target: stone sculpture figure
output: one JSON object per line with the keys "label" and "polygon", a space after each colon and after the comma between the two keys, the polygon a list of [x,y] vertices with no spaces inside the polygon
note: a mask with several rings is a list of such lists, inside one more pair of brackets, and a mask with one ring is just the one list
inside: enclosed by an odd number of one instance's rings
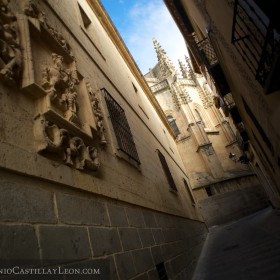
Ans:
{"label": "stone sculpture figure", "polygon": [[42,85],[44,89],[46,89],[47,92],[50,97],[51,100],[55,100],[57,97],[58,91],[64,87],[66,88],[66,82],[67,76],[63,69],[62,62],[63,64],[63,57],[53,52],[52,56],[53,66],[47,67],[43,70],[42,76],[43,80]]}
{"label": "stone sculpture figure", "polygon": [[105,129],[103,123],[103,116],[102,112],[100,108],[99,101],[97,97],[90,84],[91,83],[86,83],[88,89],[91,106],[96,120],[97,129],[100,139],[100,143],[102,144],[106,144],[107,142],[105,136]]}
{"label": "stone sculpture figure", "polygon": [[11,11],[8,5],[10,1],[8,0],[0,0],[0,5],[1,9],[0,10],[0,77],[6,82],[10,84],[14,84],[18,80],[21,70],[22,63],[21,48],[19,42],[19,35],[17,22],[16,18]]}
{"label": "stone sculpture figure", "polygon": [[55,124],[54,124],[44,119],[37,119],[41,123],[37,128],[37,137],[39,141],[45,143],[43,147],[40,151],[43,151],[51,153],[57,156],[57,158],[65,164],[69,166],[80,170],[87,169],[96,171],[100,168],[100,163],[97,149],[94,147],[85,145],[84,141],[79,137],[70,135],[67,129],[60,128]]}
{"label": "stone sculpture figure", "polygon": [[51,102],[55,104],[58,107],[64,112],[64,117],[70,121],[77,122],[78,117],[77,116],[78,107],[77,100],[78,94],[76,90],[75,86],[79,84],[79,80],[78,78],[77,71],[69,69],[63,67],[63,57],[53,52],[52,57],[53,66],[48,66],[43,69],[42,76],[42,86],[46,91],[50,98]]}
{"label": "stone sculpture figure", "polygon": [[35,18],[39,20],[41,26],[45,28],[51,35],[61,46],[72,58],[73,54],[70,46],[66,39],[65,39],[61,33],[50,25],[44,12],[40,11],[35,4],[33,0],[28,0],[25,5],[24,11],[26,15],[31,16],[29,17]]}

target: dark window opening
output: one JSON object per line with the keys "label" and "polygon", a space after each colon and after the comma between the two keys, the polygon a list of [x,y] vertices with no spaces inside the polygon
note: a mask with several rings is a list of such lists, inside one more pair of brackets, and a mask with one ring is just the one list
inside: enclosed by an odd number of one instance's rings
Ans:
{"label": "dark window opening", "polygon": [[176,120],[172,117],[174,116],[169,115],[168,117],[167,115],[168,122],[170,123],[171,127],[174,132],[176,136],[177,137],[180,133],[180,132],[176,123]]}
{"label": "dark window opening", "polygon": [[81,7],[82,6],[78,5],[79,7],[80,13],[82,18],[83,24],[85,28],[88,28],[91,23],[91,21],[85,12]]}
{"label": "dark window opening", "polygon": [[211,188],[212,187],[207,187],[205,188],[207,195],[210,196],[208,197],[213,196],[213,194]]}
{"label": "dark window opening", "polygon": [[164,262],[157,264],[156,267],[158,274],[160,280],[168,280],[168,278],[164,263]]}
{"label": "dark window opening", "polygon": [[192,193],[186,180],[185,179],[184,177],[183,180],[185,186],[187,190],[191,200],[194,205],[195,203],[195,201]]}
{"label": "dark window opening", "polygon": [[135,93],[139,92],[138,91],[138,90],[134,84],[135,83],[132,83]]}
{"label": "dark window opening", "polygon": [[105,99],[108,110],[113,127],[116,137],[119,148],[118,149],[125,153],[130,158],[134,160],[139,164],[140,164],[140,162],[139,158],[130,128],[124,111],[121,107],[115,100],[108,92],[107,90],[103,88],[102,90],[105,96]]}
{"label": "dark window opening", "polygon": [[165,158],[163,154],[158,150],[156,151],[158,151],[158,155],[163,169],[169,184],[170,188],[175,191],[177,191],[177,187],[176,186],[173,178],[167,163]]}
{"label": "dark window opening", "polygon": [[280,66],[278,50],[279,42],[279,33],[280,25],[278,20],[279,16],[278,10],[273,8],[277,1],[257,0],[253,1],[247,0],[235,0],[233,17],[232,34],[232,42],[235,46],[241,57],[257,80],[263,87],[266,94],[268,94],[278,90],[280,86],[278,73]]}

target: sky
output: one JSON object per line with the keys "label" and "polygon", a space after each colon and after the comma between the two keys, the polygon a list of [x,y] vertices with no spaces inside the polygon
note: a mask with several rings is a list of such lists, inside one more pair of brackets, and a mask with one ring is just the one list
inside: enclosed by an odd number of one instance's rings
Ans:
{"label": "sky", "polygon": [[143,74],[146,74],[149,70],[155,66],[157,62],[157,58],[151,38],[155,38],[166,52],[169,58],[173,63],[175,67],[179,70],[178,63],[178,59],[185,61],[184,56],[188,54],[184,40],[178,28],[165,5],[163,0],[100,0],[120,34],[138,66]]}

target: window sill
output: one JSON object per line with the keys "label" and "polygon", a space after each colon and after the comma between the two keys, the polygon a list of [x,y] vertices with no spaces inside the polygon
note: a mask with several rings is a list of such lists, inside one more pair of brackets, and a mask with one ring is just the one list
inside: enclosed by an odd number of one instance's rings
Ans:
{"label": "window sill", "polygon": [[141,171],[140,164],[141,163],[139,163],[135,160],[127,155],[127,154],[120,150],[117,150],[115,153],[116,157],[123,160],[127,162],[138,169],[140,171]]}

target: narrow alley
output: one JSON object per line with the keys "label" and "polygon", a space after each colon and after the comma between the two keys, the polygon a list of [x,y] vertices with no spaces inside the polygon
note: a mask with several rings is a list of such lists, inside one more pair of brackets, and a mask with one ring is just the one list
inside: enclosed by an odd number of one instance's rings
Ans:
{"label": "narrow alley", "polygon": [[214,226],[209,229],[209,233],[192,280],[256,280],[260,279],[271,280],[280,280],[280,211],[270,207],[257,212],[239,220],[220,226]]}

